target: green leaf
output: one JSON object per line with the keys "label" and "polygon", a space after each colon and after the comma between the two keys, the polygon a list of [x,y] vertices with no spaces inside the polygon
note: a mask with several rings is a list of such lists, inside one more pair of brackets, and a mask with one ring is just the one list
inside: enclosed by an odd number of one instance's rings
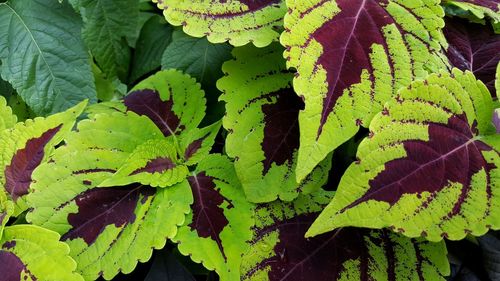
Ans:
{"label": "green leaf", "polygon": [[60,144],[64,139],[75,123],[76,119],[81,113],[85,107],[86,101],[61,113],[55,114],[45,118],[40,117],[16,124],[11,128],[0,132],[0,142],[2,145],[2,150],[0,154],[0,184],[4,187],[3,192],[5,192],[13,199],[16,204],[16,215],[27,209],[25,197],[29,192],[30,185],[32,184],[32,173],[39,165],[47,160],[53,151],[56,145]]}
{"label": "green leaf", "polygon": [[285,31],[281,37],[281,42],[286,48],[287,67],[298,69],[293,83],[296,93],[304,98],[305,106],[299,117],[300,131],[300,145],[296,175],[298,181],[304,179],[320,161],[324,159],[330,152],[355,135],[361,126],[367,127],[374,115],[382,109],[384,103],[413,80],[424,78],[427,74],[443,69],[447,69],[447,59],[443,56],[442,50],[447,44],[442,32],[444,13],[437,0],[377,0],[363,1],[333,0],[329,1],[317,0],[310,1],[294,0],[287,0],[288,13],[285,18]]}
{"label": "green leaf", "polygon": [[116,1],[110,0],[82,0],[80,9],[84,22],[82,36],[99,66],[109,79],[117,75],[124,82],[127,78],[131,54],[125,37],[130,33],[135,32],[135,28],[139,17],[139,11],[138,0],[131,0],[121,1],[119,6]]}
{"label": "green leaf", "polygon": [[176,30],[172,36],[172,41],[165,50],[162,56],[161,63],[162,69],[176,69],[181,70],[195,78],[206,88],[213,84],[216,80],[222,76],[221,67],[223,63],[231,58],[231,46],[227,44],[212,44],[205,38],[196,38],[185,35],[182,31]]}
{"label": "green leaf", "polygon": [[232,164],[226,156],[212,154],[200,162],[196,169],[188,179],[193,194],[194,200],[191,206],[192,210],[172,241],[179,243],[178,248],[183,255],[189,255],[193,261],[202,263],[207,269],[216,271],[219,275],[221,280],[239,280],[239,270],[241,259],[241,254],[248,250],[247,240],[251,238],[250,228],[253,224],[252,213],[252,204],[247,201],[241,189]]}
{"label": "green leaf", "polygon": [[130,155],[142,144],[152,139],[164,139],[163,134],[147,117],[129,113],[98,114],[93,119],[80,122],[77,131],[70,134],[67,138],[66,145],[57,149],[49,161],[38,168],[33,176],[36,182],[32,187],[34,192],[28,198],[33,209],[27,216],[28,221],[55,231],[62,235],[62,240],[71,247],[71,255],[77,262],[78,266],[77,270],[87,279],[93,280],[101,275],[106,279],[112,279],[118,272],[129,273],[133,271],[138,261],[145,262],[151,257],[152,249],[161,249],[165,244],[167,238],[171,238],[176,234],[177,226],[183,224],[185,216],[190,210],[189,206],[193,201],[188,182],[184,181],[168,188],[157,189],[137,183],[125,186],[99,187],[103,182],[108,179],[126,163]]}
{"label": "green leaf", "polygon": [[5,228],[3,237],[0,240],[0,270],[5,280],[47,280],[70,281],[83,281],[83,277],[74,272],[76,267],[75,261],[69,257],[69,247],[65,244],[59,241],[60,235],[52,231],[33,225],[13,225]]}
{"label": "green leaf", "polygon": [[99,187],[124,185],[131,184],[136,182],[155,187],[166,187],[171,186],[184,180],[188,174],[188,169],[183,163],[179,163],[175,146],[170,138],[165,139],[153,139],[145,142],[137,147],[130,155],[122,166],[114,174],[99,185]]}
{"label": "green leaf", "polygon": [[211,125],[200,129],[198,128],[192,130],[187,133],[181,135],[180,145],[181,149],[180,154],[182,158],[186,165],[193,165],[198,163],[208,156],[211,150],[221,126],[221,122],[217,122]]}
{"label": "green leaf", "polygon": [[[485,17],[491,19],[493,24],[500,24],[500,3],[495,0],[486,0],[482,1],[470,0],[444,0],[442,4],[446,7],[456,7],[460,9],[464,12],[468,12],[472,14],[476,19],[484,21]],[[463,14],[458,14],[459,17]]]}
{"label": "green leaf", "polygon": [[170,44],[173,30],[172,26],[168,25],[164,19],[158,15],[154,15],[145,23],[141,30],[136,46],[133,58],[130,78],[129,80],[133,82],[156,69],[160,67],[162,56],[166,48]]}
{"label": "green leaf", "polygon": [[6,129],[8,129],[14,126],[17,122],[17,117],[12,113],[12,109],[7,105],[7,102],[4,97],[0,96],[0,132]]}
{"label": "green leaf", "polygon": [[98,100],[101,101],[109,101],[117,99],[122,97],[126,94],[127,90],[127,85],[123,84],[117,77],[111,78],[107,78],[105,74],[99,68],[95,63],[92,63],[92,69],[94,77]]}
{"label": "green leaf", "polygon": [[283,48],[277,44],[264,48],[257,48],[251,45],[233,49],[235,59],[224,64],[223,69],[227,76],[219,80],[217,85],[225,93],[220,97],[226,104],[226,113],[223,119],[224,128],[229,132],[226,139],[226,149],[229,156],[235,158],[235,168],[248,200],[252,202],[267,202],[272,201],[279,197],[281,200],[290,201],[297,197],[300,192],[308,193],[321,187],[327,181],[331,160],[329,156],[301,183],[296,183],[295,169],[297,165],[297,157],[300,137],[298,119],[299,113],[303,106],[303,102],[295,93],[292,87],[293,73],[286,70],[285,62],[282,56]]}
{"label": "green leaf", "polygon": [[197,1],[175,0],[154,0],[160,9],[164,10],[164,14],[168,22],[173,25],[178,26],[182,25],[184,31],[191,36],[198,37],[207,36],[208,40],[213,43],[221,43],[227,41],[234,46],[241,46],[251,42],[258,47],[263,47],[278,39],[284,16],[286,9],[285,1],[279,0],[263,0],[259,1],[249,0],[233,0],[223,1],[201,0]]}
{"label": "green leaf", "polygon": [[80,37],[81,23],[78,16],[67,3],[60,4],[55,0],[35,0],[31,1],[13,0],[5,3],[0,3],[0,46],[1,74],[4,79],[10,82],[23,99],[33,110],[37,115],[46,115],[62,111],[86,99],[96,102],[96,94],[89,62],[90,60]]}
{"label": "green leaf", "polygon": [[249,250],[243,253],[241,280],[267,280],[271,281],[284,280],[385,280],[389,281],[410,280],[446,280],[442,277],[450,273],[445,242],[431,243],[422,239],[411,239],[392,233],[387,230],[375,230],[346,228],[314,238],[304,238],[304,234],[317,215],[332,197],[332,192],[319,191],[306,195],[301,194],[295,201],[288,203],[277,201],[270,203],[257,205],[255,209],[255,224]]}
{"label": "green leaf", "polygon": [[1,192],[0,193],[0,239],[2,239],[4,227],[5,227],[14,211],[14,207],[13,203],[9,200],[8,199],[5,193]]}
{"label": "green leaf", "polygon": [[456,69],[451,74],[432,74],[424,81],[417,81],[399,92],[397,96],[386,104],[384,110],[375,117],[370,125],[370,135],[359,146],[357,156],[358,161],[352,164],[344,174],[334,198],[311,227],[306,235],[310,237],[344,226],[379,228],[388,227],[409,237],[422,236],[431,241],[438,241],[445,237],[452,240],[463,239],[467,234],[482,235],[490,228],[500,229],[500,195],[498,185],[500,181],[500,140],[492,124],[493,106],[492,98],[486,87],[469,72],[463,73]]}

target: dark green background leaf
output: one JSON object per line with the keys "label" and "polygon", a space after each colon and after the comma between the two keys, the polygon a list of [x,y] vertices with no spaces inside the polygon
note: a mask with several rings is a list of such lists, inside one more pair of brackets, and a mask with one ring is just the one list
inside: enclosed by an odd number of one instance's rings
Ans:
{"label": "dark green background leaf", "polygon": [[60,3],[56,0],[14,0],[0,4],[0,58],[2,62],[1,73],[3,79],[8,80],[37,115],[47,115],[67,109],[85,99],[95,102],[96,96],[95,88],[90,66],[90,60],[80,37],[81,21],[78,16],[67,2]]}

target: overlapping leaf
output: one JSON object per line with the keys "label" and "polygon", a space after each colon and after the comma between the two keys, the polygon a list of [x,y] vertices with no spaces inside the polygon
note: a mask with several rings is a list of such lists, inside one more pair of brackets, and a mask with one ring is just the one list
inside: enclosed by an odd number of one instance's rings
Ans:
{"label": "overlapping leaf", "polygon": [[483,19],[487,17],[493,20],[495,24],[500,25],[500,3],[496,0],[445,0],[442,4],[449,6],[454,6],[471,13],[478,19]]}
{"label": "overlapping leaf", "polygon": [[253,224],[252,213],[253,206],[246,199],[236,176],[233,165],[226,156],[212,154],[200,162],[196,169],[188,179],[194,199],[192,206],[192,211],[186,218],[184,225],[180,227],[178,233],[173,240],[179,243],[178,247],[180,252],[185,255],[189,255],[195,262],[202,262],[205,267],[218,273],[222,280],[239,280],[239,268],[241,261],[241,255],[248,250],[247,240],[251,238],[250,228]]}
{"label": "overlapping leaf", "polygon": [[386,104],[384,110],[375,117],[370,126],[371,135],[360,144],[357,156],[359,160],[348,168],[339,185],[336,196],[311,227],[306,235],[313,236],[339,227],[352,226],[376,228],[389,227],[410,237],[424,236],[431,241],[437,241],[445,237],[455,240],[464,238],[467,234],[482,235],[490,228],[500,229],[500,187],[500,138],[492,125],[493,105],[492,98],[483,83],[479,81],[469,72],[463,73],[455,69],[452,74],[432,75],[426,80],[414,82],[410,87],[400,91],[396,97]]}
{"label": "overlapping leaf", "polygon": [[447,51],[447,56],[453,66],[458,68],[464,71],[469,70],[479,79],[484,82],[490,91],[495,95],[495,80],[496,68],[500,61],[500,35],[494,33],[489,26],[469,23],[465,21],[457,19],[447,19],[444,32],[449,44]]}
{"label": "overlapping leaf", "polygon": [[16,201],[16,214],[26,209],[24,197],[28,194],[30,186],[32,182],[32,174],[35,168],[47,159],[57,145],[62,141],[65,136],[72,128],[77,118],[83,110],[86,103],[82,102],[81,104],[69,109],[65,112],[56,114],[45,118],[38,118],[15,124],[12,128],[4,130],[0,132],[0,145],[2,148],[0,154],[0,183],[3,187],[2,192],[6,192],[12,200]]}
{"label": "overlapping leaf", "polygon": [[304,234],[315,218],[332,197],[331,192],[320,191],[307,195],[300,195],[295,202],[288,203],[276,202],[258,205],[256,209],[256,224],[253,237],[250,243],[250,250],[244,253],[242,265],[242,275],[241,280],[302,280],[347,280],[351,281],[384,280],[392,281],[401,280],[444,280],[443,276],[449,275],[449,266],[446,257],[446,250],[444,242],[438,243],[433,243],[420,239],[411,239],[392,233],[387,230],[374,230],[347,228],[309,239],[304,238]]}
{"label": "overlapping leaf", "polygon": [[0,44],[1,76],[10,82],[26,103],[39,115],[47,115],[65,110],[88,98],[92,102],[96,102],[96,93],[90,66],[88,54],[80,37],[81,21],[66,1],[60,3],[55,0],[36,0],[30,1],[12,0],[0,4]]}
{"label": "overlapping leaf", "polygon": [[294,199],[300,191],[309,192],[320,187],[326,182],[330,165],[330,159],[325,160],[302,184],[297,184],[295,174],[299,144],[299,112],[303,107],[303,102],[295,93],[292,88],[293,73],[287,71],[282,55],[283,48],[276,44],[266,48],[260,49],[250,46],[241,47],[234,50],[235,60],[225,63],[223,69],[228,75],[218,81],[218,86],[225,94],[220,98],[226,102],[226,114],[223,120],[224,126],[229,132],[226,139],[226,148],[228,155],[235,158],[235,167],[248,199],[253,202],[269,202],[278,198],[289,201]]}
{"label": "overlapping leaf", "polygon": [[278,39],[279,34],[279,30],[282,24],[283,17],[286,11],[285,1],[281,0],[229,0],[225,1],[215,0],[200,0],[194,1],[180,0],[154,0],[157,4],[159,8],[165,10],[164,13],[168,22],[177,26],[182,25],[185,32],[190,35],[196,37],[207,36],[209,41],[216,43],[228,41],[235,46],[241,46],[251,42],[257,46],[262,47],[268,45],[274,40]]}
{"label": "overlapping leaf", "polygon": [[78,271],[87,279],[95,279],[100,275],[109,280],[120,271],[127,273],[131,272],[139,261],[147,261],[150,257],[153,248],[162,248],[165,244],[166,238],[175,236],[177,226],[182,224],[193,200],[186,180],[168,188],[156,189],[150,186],[134,183],[124,186],[114,186],[100,187],[101,183],[108,179],[125,164],[129,157],[139,146],[153,139],[164,139],[163,135],[159,128],[146,117],[130,112],[126,114],[118,113],[111,114],[97,114],[93,119],[80,122],[77,132],[73,132],[67,137],[66,145],[57,149],[50,161],[40,166],[33,175],[36,182],[32,187],[34,192],[28,198],[33,209],[27,216],[28,221],[55,231],[62,235],[62,240],[71,247],[71,255],[78,263]]}
{"label": "overlapping leaf", "polygon": [[75,261],[69,257],[69,247],[64,243],[59,241],[60,236],[56,233],[33,225],[16,225],[5,228],[3,236],[0,240],[0,271],[2,275],[2,280],[21,280],[25,281],[46,280],[75,281],[85,280],[79,274],[75,273],[76,265]]}
{"label": "overlapping leaf", "polygon": [[280,40],[287,49],[285,55],[288,61],[288,66],[296,68],[298,73],[294,81],[294,87],[297,94],[304,97],[305,109],[300,113],[299,120],[301,131],[297,176],[298,181],[304,179],[327,154],[354,135],[360,126],[368,126],[373,116],[381,109],[384,102],[394,95],[398,89],[409,84],[414,79],[424,77],[428,73],[445,67],[440,50],[446,43],[441,29],[444,25],[443,17],[444,13],[436,0],[339,0],[315,1],[287,0],[289,11],[285,18],[285,31]]}

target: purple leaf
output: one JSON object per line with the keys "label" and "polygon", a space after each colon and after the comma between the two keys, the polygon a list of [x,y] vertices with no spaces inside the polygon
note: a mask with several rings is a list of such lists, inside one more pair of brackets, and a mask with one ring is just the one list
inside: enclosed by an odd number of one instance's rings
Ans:
{"label": "purple leaf", "polygon": [[173,100],[169,100],[165,101],[161,100],[159,93],[157,91],[149,89],[142,90],[139,90],[132,92],[123,99],[127,110],[137,113],[139,115],[145,115],[154,122],[166,137],[175,134],[179,134],[179,130],[183,130],[183,126],[180,124],[180,120],[173,110]]}
{"label": "purple leaf", "polygon": [[77,196],[75,200],[78,207],[78,213],[68,214],[68,221],[72,228],[62,236],[62,240],[81,238],[89,245],[93,243],[106,226],[113,224],[117,227],[122,227],[135,221],[135,210],[140,199],[154,195],[155,189],[148,186],[144,186],[139,184],[131,184],[131,185],[120,187],[98,188],[91,189]]}
{"label": "purple leaf", "polygon": [[264,115],[264,138],[261,145],[266,159],[262,160],[264,167],[263,173],[266,174],[274,163],[281,165],[288,161],[293,160],[293,155],[299,146],[299,138],[300,136],[298,120],[299,111],[303,109],[304,105],[302,100],[294,93],[293,89],[284,89],[278,92],[269,94],[268,98],[274,97],[278,98],[276,102],[262,105],[262,111]]}
{"label": "purple leaf", "polygon": [[436,193],[446,187],[449,182],[457,182],[463,185],[462,193],[449,216],[458,215],[463,202],[471,188],[471,177],[483,168],[488,174],[494,167],[486,162],[482,152],[493,150],[490,146],[474,138],[477,133],[476,127],[470,128],[466,118],[454,116],[449,119],[447,124],[429,123],[429,141],[407,141],[403,143],[407,156],[403,158],[393,160],[386,163],[384,171],[379,174],[369,182],[370,188],[361,198],[344,208],[344,210],[369,200],[383,201],[393,205],[398,202],[404,194],[420,194],[425,192]]}
{"label": "purple leaf", "polygon": [[474,73],[477,78],[487,85],[491,93],[495,94],[495,78],[496,68],[500,60],[500,35],[494,33],[491,27],[483,25],[471,23],[467,21],[455,18],[447,18],[444,33],[449,43],[449,47],[446,53],[449,60],[452,65],[462,70],[468,70]]}
{"label": "purple leaf", "polygon": [[54,128],[48,130],[39,137],[27,140],[25,148],[18,150],[13,157],[10,164],[5,169],[5,177],[6,179],[5,188],[14,200],[28,193],[29,187],[32,181],[31,177],[35,168],[39,166],[44,156],[44,151],[45,147],[61,128],[62,124]]}
{"label": "purple leaf", "polygon": [[[14,254],[10,252],[4,251],[0,249],[0,271],[2,280],[11,281],[22,281],[21,277],[23,273],[30,277],[32,281],[33,280],[37,280],[27,269],[24,263]],[[28,280],[25,277],[24,280]]]}
{"label": "purple leaf", "polygon": [[228,225],[228,221],[224,214],[224,210],[221,206],[225,200],[229,204],[228,208],[232,208],[232,203],[227,199],[216,189],[216,185],[213,178],[205,174],[205,172],[202,172],[194,176],[189,177],[188,180],[192,190],[194,199],[194,203],[192,204],[193,216],[192,222],[189,226],[192,230],[196,230],[199,236],[205,238],[209,237],[216,242],[224,257],[225,257],[223,246],[221,241],[220,234],[224,228]]}
{"label": "purple leaf", "polygon": [[133,175],[138,174],[143,172],[150,173],[160,173],[172,169],[176,166],[170,158],[164,157],[160,157],[162,158],[157,158],[149,161],[146,165],[145,167],[136,170],[129,175]]}

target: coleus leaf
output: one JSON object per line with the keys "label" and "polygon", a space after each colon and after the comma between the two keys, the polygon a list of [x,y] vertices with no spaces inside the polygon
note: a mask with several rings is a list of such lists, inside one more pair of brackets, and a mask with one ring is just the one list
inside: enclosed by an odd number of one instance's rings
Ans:
{"label": "coleus leaf", "polygon": [[12,127],[17,123],[17,119],[16,115],[13,114],[12,110],[7,104],[7,103],[6,99],[2,96],[0,96],[0,132],[6,129],[8,129]]}
{"label": "coleus leaf", "polygon": [[347,280],[351,281],[384,280],[390,281],[403,280],[446,280],[442,277],[449,274],[445,242],[433,243],[420,239],[410,239],[387,230],[374,230],[350,228],[344,228],[337,231],[309,239],[304,238],[304,234],[319,213],[332,197],[332,192],[318,191],[307,195],[301,194],[295,201],[288,203],[278,201],[266,204],[258,204],[255,209],[255,218],[256,224],[253,230],[253,237],[250,242],[250,250],[244,253],[242,263],[242,280]]}
{"label": "coleus leaf", "polygon": [[483,19],[487,17],[493,20],[496,24],[500,24],[500,3],[496,0],[446,0],[442,3],[447,6],[455,6],[463,10],[471,12],[473,15],[479,19]]}
{"label": "coleus leaf", "polygon": [[2,280],[16,281],[39,280],[81,281],[85,280],[77,273],[75,273],[76,265],[75,261],[69,257],[69,247],[64,243],[59,241],[60,235],[55,232],[33,225],[13,225],[5,228],[3,236],[0,240],[0,271],[2,274]]}
{"label": "coleus leaf", "polygon": [[172,241],[179,243],[178,248],[183,255],[188,255],[196,262],[202,262],[206,268],[217,272],[222,280],[239,280],[239,268],[241,260],[241,254],[249,249],[245,242],[251,238],[250,228],[253,224],[252,213],[252,204],[247,201],[242,190],[232,164],[227,157],[216,154],[211,154],[200,162],[196,169],[188,179],[194,199],[191,206],[192,210]]}
{"label": "coleus leaf", "polygon": [[463,73],[454,68],[453,74],[433,74],[424,81],[418,81],[401,90],[396,97],[386,104],[384,110],[376,116],[370,125],[370,135],[359,146],[357,156],[359,160],[348,168],[339,185],[336,196],[311,227],[306,236],[313,236],[339,227],[352,226],[375,228],[389,227],[409,237],[425,236],[429,241],[438,241],[444,237],[454,240],[463,239],[467,234],[482,235],[490,228],[500,229],[499,194],[498,184],[500,177],[500,139],[492,126],[493,102],[487,88],[469,72]]}
{"label": "coleus leaf", "polygon": [[204,116],[206,108],[204,94],[196,80],[187,75],[175,70],[166,70],[159,72],[136,85],[128,95],[124,99],[124,103],[126,107],[127,111],[131,111],[149,118],[158,126],[165,136],[175,135],[179,135],[182,130],[190,130],[196,128],[200,123]]}
{"label": "coleus leaf", "polygon": [[80,32],[82,27],[80,18],[66,2],[60,3],[54,0],[47,1],[37,0],[30,1],[16,0],[11,0],[7,2],[0,3],[0,45],[1,77],[10,82],[23,99],[33,110],[37,115],[46,115],[63,111],[77,104],[85,99],[89,99],[91,103],[96,101],[96,92],[89,63],[90,59],[80,36]]}
{"label": "coleus leaf", "polygon": [[268,45],[273,41],[278,39],[280,29],[286,9],[285,1],[281,0],[234,0],[222,1],[202,0],[198,1],[174,0],[154,0],[157,4],[159,8],[164,10],[165,17],[170,24],[178,26],[182,25],[184,32],[195,37],[201,37],[206,36],[210,42],[219,43],[227,41],[234,46],[241,46],[251,42],[260,48]]}
{"label": "coleus leaf", "polygon": [[500,61],[500,35],[495,34],[490,27],[477,24],[473,24],[462,20],[447,18],[444,32],[449,44],[446,54],[452,65],[462,70],[470,70],[479,79],[486,84],[491,93],[495,94],[495,80],[496,68]]}
{"label": "coleus leaf", "polygon": [[40,166],[34,173],[33,193],[28,198],[33,209],[27,216],[28,221],[55,231],[62,235],[62,240],[71,247],[71,255],[78,263],[78,270],[84,278],[94,280],[100,275],[109,280],[120,271],[126,273],[132,272],[138,261],[146,262],[150,257],[152,250],[161,248],[165,245],[166,239],[174,236],[177,230],[177,226],[182,224],[193,200],[188,182],[184,181],[168,188],[156,189],[150,186],[134,183],[124,186],[99,187],[101,183],[111,177],[127,160],[137,147],[149,140],[156,138],[164,138],[158,127],[146,117],[129,112],[127,116],[122,113],[96,115],[95,119],[79,122],[78,131],[70,134],[65,145],[57,149],[50,161]]}
{"label": "coleus leaf", "polygon": [[8,199],[5,193],[0,193],[0,238],[1,240],[3,234],[3,230],[7,223],[14,210],[14,206],[12,202]]}
{"label": "coleus leaf", "polygon": [[196,164],[206,157],[210,152],[214,143],[221,126],[221,122],[217,122],[213,124],[203,128],[196,128],[185,134],[182,134],[180,140],[181,156],[183,161],[185,165],[192,165]]}
{"label": "coleus leaf", "polygon": [[119,186],[138,183],[155,187],[165,187],[173,185],[184,180],[189,172],[187,167],[179,163],[175,146],[172,142],[167,139],[152,139],[140,145],[133,151],[121,167],[114,174],[99,185],[100,187],[109,186]]}
{"label": "coleus leaf", "polygon": [[409,84],[413,79],[425,77],[428,72],[433,72],[446,67],[440,49],[447,44],[441,30],[444,25],[443,17],[444,13],[437,0],[412,1],[402,0],[330,0],[326,1],[318,0],[311,1],[287,0],[288,13],[285,18],[285,31],[281,37],[281,42],[287,49],[285,53],[288,66],[296,68],[298,73],[294,81],[294,88],[298,95],[303,96],[306,108],[299,114],[300,134],[300,145],[297,168],[297,180],[303,180],[320,161],[324,159],[331,151],[356,134],[360,126],[368,126],[373,116],[381,109],[384,102],[394,95],[398,89]]}
{"label": "coleus leaf", "polygon": [[11,128],[0,132],[0,142],[2,145],[2,149],[0,153],[0,183],[4,189],[3,189],[16,204],[16,214],[18,214],[26,209],[25,198],[29,191],[29,188],[32,182],[32,173],[39,165],[47,159],[54,149],[64,138],[67,133],[72,129],[77,117],[81,114],[87,102],[83,102],[78,105],[64,112],[52,115],[46,118],[41,118],[29,119],[24,122],[18,123]]}
{"label": "coleus leaf", "polygon": [[294,92],[292,86],[293,74],[287,70],[282,55],[283,49],[277,43],[265,48],[259,49],[250,45],[235,49],[233,53],[236,59],[225,63],[222,70],[228,75],[218,81],[218,87],[225,93],[220,97],[226,104],[226,114],[223,120],[224,127],[229,131],[226,140],[226,150],[228,155],[235,158],[235,167],[248,199],[253,202],[266,202],[273,201],[278,197],[283,200],[289,201],[294,199],[300,191],[309,192],[320,187],[327,181],[331,159],[324,160],[300,185],[296,181],[295,172],[300,137],[298,120],[299,112],[303,107],[303,102]]}

